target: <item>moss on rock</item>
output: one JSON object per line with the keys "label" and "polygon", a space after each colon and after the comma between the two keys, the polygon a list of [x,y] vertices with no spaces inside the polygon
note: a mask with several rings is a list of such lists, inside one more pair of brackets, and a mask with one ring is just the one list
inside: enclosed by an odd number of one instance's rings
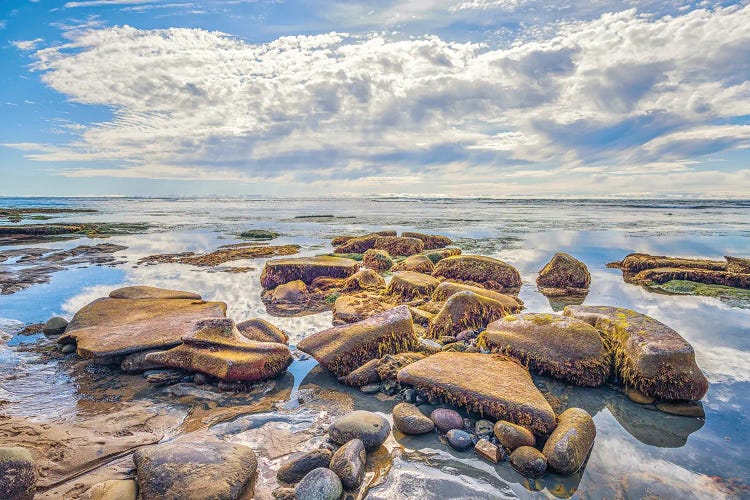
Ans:
{"label": "moss on rock", "polygon": [[434,264],[426,255],[416,254],[408,257],[394,266],[391,270],[395,272],[404,271],[409,271],[430,274],[434,271]]}
{"label": "moss on rock", "polygon": [[470,291],[478,295],[489,298],[501,303],[509,313],[521,312],[525,304],[517,297],[481,287],[449,281],[444,281],[438,285],[432,295],[431,299],[435,302],[441,302],[445,301],[453,295],[463,291]]}
{"label": "moss on rock", "polygon": [[429,325],[429,337],[434,339],[442,336],[455,335],[466,329],[472,329],[483,328],[489,323],[507,315],[510,311],[500,302],[467,290],[456,293],[450,296],[438,314],[431,319]]}
{"label": "moss on rock", "polygon": [[431,295],[440,282],[430,275],[408,271],[405,271],[394,274],[387,288],[386,293],[390,297],[400,303],[407,302],[420,298],[426,298]]}
{"label": "moss on rock", "polygon": [[512,266],[500,260],[488,257],[472,255],[458,255],[445,258],[438,262],[433,273],[434,277],[443,277],[449,280],[463,282],[478,283],[486,288],[501,291],[505,290],[516,291],[521,287],[521,278],[519,272]]}
{"label": "moss on rock", "polygon": [[353,260],[339,257],[320,256],[318,257],[284,258],[267,261],[260,278],[261,284],[264,289],[272,289],[282,284],[297,280],[303,281],[306,285],[310,285],[315,278],[324,276],[334,278],[346,278],[354,274],[359,268],[359,263]]}
{"label": "moss on rock", "polygon": [[419,239],[423,242],[424,250],[431,250],[443,248],[454,243],[452,240],[442,235],[426,234],[415,232],[402,232],[402,237]]}
{"label": "moss on rock", "polygon": [[558,252],[552,258],[540,271],[536,282],[541,292],[546,295],[568,295],[585,294],[589,287],[591,281],[591,277],[585,264],[566,253]]}
{"label": "moss on rock", "polygon": [[559,416],[558,425],[548,439],[543,449],[543,453],[547,460],[548,467],[555,472],[562,474],[573,474],[581,468],[593,445],[596,434],[596,429],[592,417],[585,410],[578,408],[569,408]]}
{"label": "moss on rock", "polygon": [[410,238],[391,236],[382,236],[377,238],[373,247],[372,248],[386,251],[393,256],[409,256],[420,253],[424,250],[424,244],[421,240],[414,238]]}

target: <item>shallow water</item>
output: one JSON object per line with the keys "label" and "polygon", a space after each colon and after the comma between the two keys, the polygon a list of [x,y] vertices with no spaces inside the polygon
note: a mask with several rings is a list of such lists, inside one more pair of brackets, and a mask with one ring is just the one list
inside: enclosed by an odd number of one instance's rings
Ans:
{"label": "shallow water", "polygon": [[[3,199],[0,206],[66,206],[98,209],[96,214],[68,214],[54,221],[148,222],[152,227],[148,234],[111,237],[105,240],[81,239],[33,246],[64,248],[106,241],[127,246],[127,264],[114,267],[81,267],[58,272],[49,282],[0,298],[0,318],[39,323],[56,314],[70,318],[80,307],[122,285],[141,284],[199,292],[205,299],[226,301],[229,316],[239,321],[252,317],[266,318],[290,333],[291,344],[331,324],[331,312],[299,317],[275,318],[267,314],[261,300],[259,278],[265,259],[230,262],[227,266],[249,266],[255,269],[239,275],[181,264],[136,265],[137,260],[152,254],[215,250],[217,246],[240,241],[236,235],[246,229],[270,229],[283,235],[270,244],[301,244],[303,256],[331,251],[329,241],[334,235],[385,229],[435,232],[452,237],[464,252],[496,256],[518,267],[524,282],[520,295],[529,311],[553,311],[552,304],[535,290],[535,275],[555,251],[565,251],[586,262],[592,275],[592,287],[584,303],[626,307],[648,314],[676,329],[694,346],[697,360],[712,384],[704,400],[706,421],[651,411],[632,402],[615,390],[571,388],[537,376],[537,382],[559,396],[565,406],[581,406],[594,414],[598,435],[584,473],[566,479],[552,475],[530,483],[504,464],[493,466],[468,453],[456,453],[431,436],[389,441],[394,463],[381,483],[370,490],[368,498],[503,498],[532,496],[531,490],[541,490],[541,495],[566,497],[572,494],[585,498],[640,496],[645,487],[659,495],[700,498],[749,495],[750,459],[746,452],[750,411],[750,309],[730,305],[715,298],[657,294],[624,282],[620,272],[604,265],[632,252],[711,258],[750,254],[750,202],[670,201],[421,200],[393,199],[282,200],[246,199],[65,199]],[[83,383],[68,368],[23,350],[18,342],[38,339],[16,337],[0,349],[0,414],[29,416],[38,421],[85,419],[86,413],[106,407],[106,377],[93,374]],[[395,401],[383,401],[343,388],[309,361],[295,361],[288,376],[290,405],[297,391],[309,384],[334,388],[354,397],[355,406],[388,413]],[[277,423],[294,430],[307,424],[301,420]],[[169,411],[168,398],[159,392],[163,411]],[[99,404],[84,404],[94,398]]]}

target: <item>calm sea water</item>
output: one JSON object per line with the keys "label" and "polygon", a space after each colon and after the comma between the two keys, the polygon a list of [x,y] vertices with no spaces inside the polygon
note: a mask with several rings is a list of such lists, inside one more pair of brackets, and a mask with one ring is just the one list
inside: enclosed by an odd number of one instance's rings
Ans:
{"label": "calm sea water", "polygon": [[[145,235],[116,236],[105,240],[80,240],[34,245],[60,249],[105,241],[127,246],[125,266],[70,269],[53,275],[52,281],[0,299],[0,318],[36,323],[57,314],[70,318],[81,306],[121,285],[140,284],[196,291],[206,299],[226,301],[232,318],[265,317],[289,332],[293,343],[332,324],[330,312],[297,318],[273,318],[267,314],[260,300],[259,276],[265,260],[235,261],[227,265],[255,267],[245,274],[231,274],[178,264],[136,266],[137,259],[157,253],[208,252],[220,245],[237,242],[239,231],[256,228],[269,229],[282,234],[272,244],[301,244],[305,256],[331,251],[329,239],[340,234],[386,229],[433,232],[450,236],[463,251],[498,257],[518,267],[524,282],[520,295],[529,311],[552,312],[551,304],[535,288],[536,273],[556,251],[566,251],[588,264],[593,282],[585,304],[627,307],[654,317],[679,331],[695,348],[697,360],[712,384],[704,401],[706,420],[665,415],[636,405],[614,390],[570,388],[539,378],[567,404],[584,407],[594,415],[598,436],[584,474],[565,479],[553,477],[529,484],[505,465],[492,466],[468,454],[454,453],[431,438],[406,438],[385,483],[370,491],[369,497],[500,498],[533,495],[527,489],[542,489],[541,495],[619,498],[647,490],[658,495],[700,498],[749,495],[750,459],[747,449],[750,408],[750,310],[710,298],[655,294],[623,282],[620,272],[604,266],[634,251],[686,257],[720,258],[725,255],[750,255],[750,201],[659,201],[398,199],[176,199],[82,198],[0,199],[0,206],[46,206],[95,208],[96,214],[69,214],[51,221],[148,222],[153,228]],[[53,384],[39,384],[40,379],[48,380],[55,367],[37,363],[10,347],[0,347],[0,401],[0,413],[27,414],[50,421],[76,412],[76,381],[57,378]],[[8,374],[25,370],[28,376],[5,383]],[[293,375],[303,378],[309,370],[308,362],[305,369],[293,365]]]}

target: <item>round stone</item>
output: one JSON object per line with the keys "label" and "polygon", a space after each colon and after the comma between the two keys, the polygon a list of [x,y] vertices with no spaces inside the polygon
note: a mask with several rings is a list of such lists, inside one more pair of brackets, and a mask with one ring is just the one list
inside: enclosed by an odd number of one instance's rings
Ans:
{"label": "round stone", "polygon": [[56,316],[49,319],[45,324],[42,330],[44,334],[51,335],[55,335],[62,334],[65,330],[68,324],[68,320],[58,316]]}
{"label": "round stone", "polygon": [[305,453],[301,454],[289,460],[280,467],[277,473],[277,477],[278,481],[291,484],[299,482],[303,477],[313,470],[322,467],[328,467],[332,456],[332,451],[325,449],[318,449]]}
{"label": "round stone", "polygon": [[295,489],[295,498],[299,500],[338,500],[341,495],[343,490],[341,482],[337,475],[329,469],[320,467],[311,471],[299,482]]}
{"label": "round stone", "polygon": [[416,406],[410,403],[399,403],[393,408],[392,415],[395,428],[405,434],[416,435],[431,432],[435,426],[434,422],[420,411]]}
{"label": "round stone", "polygon": [[450,446],[458,451],[465,451],[469,449],[473,446],[473,442],[470,434],[462,430],[456,429],[452,429],[447,432],[446,437]]}
{"label": "round stone", "polygon": [[64,344],[66,345],[62,346],[61,351],[63,354],[67,354],[74,353],[76,350],[76,345],[74,344]]}
{"label": "round stone", "polygon": [[504,420],[499,420],[494,427],[494,433],[497,438],[499,443],[507,449],[511,451],[522,446],[534,447],[536,441],[534,435],[527,429],[523,427]]}
{"label": "round stone", "polygon": [[453,429],[458,429],[460,430],[464,428],[463,420],[460,414],[453,409],[440,408],[433,411],[430,416],[438,430],[442,433],[446,433]]}
{"label": "round stone", "polygon": [[390,433],[391,428],[389,422],[383,417],[375,413],[361,410],[356,410],[345,415],[336,420],[329,428],[329,437],[335,442],[339,444],[345,444],[353,439],[360,439],[368,452],[378,449],[385,441]]}
{"label": "round stone", "polygon": [[538,450],[530,446],[522,446],[514,450],[510,457],[510,462],[512,467],[518,472],[524,476],[529,477],[541,477],[546,472],[547,466],[547,462],[545,456]]}
{"label": "round stone", "polygon": [[494,425],[493,423],[487,420],[481,419],[476,422],[474,426],[474,433],[480,436],[488,436],[492,434]]}

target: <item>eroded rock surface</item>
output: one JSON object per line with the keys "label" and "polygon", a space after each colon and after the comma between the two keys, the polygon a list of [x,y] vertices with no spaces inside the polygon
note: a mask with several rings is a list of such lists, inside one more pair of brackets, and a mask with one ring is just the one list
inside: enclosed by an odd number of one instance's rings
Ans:
{"label": "eroded rock surface", "polygon": [[558,252],[552,258],[540,271],[536,281],[541,293],[547,296],[555,296],[576,295],[587,294],[591,280],[591,276],[585,264],[567,253]]}
{"label": "eroded rock surface", "polygon": [[472,284],[479,284],[489,289],[514,291],[521,287],[521,280],[519,272],[512,266],[500,260],[488,257],[473,255],[459,255],[442,259],[437,264],[432,276],[441,277],[454,281],[465,282]]}
{"label": "eroded rock surface", "polygon": [[282,284],[301,279],[306,285],[312,284],[313,280],[319,277],[346,278],[352,275],[359,269],[360,265],[357,261],[339,257],[321,256],[317,257],[307,257],[269,260],[266,264],[260,279],[264,289],[272,289]]}

